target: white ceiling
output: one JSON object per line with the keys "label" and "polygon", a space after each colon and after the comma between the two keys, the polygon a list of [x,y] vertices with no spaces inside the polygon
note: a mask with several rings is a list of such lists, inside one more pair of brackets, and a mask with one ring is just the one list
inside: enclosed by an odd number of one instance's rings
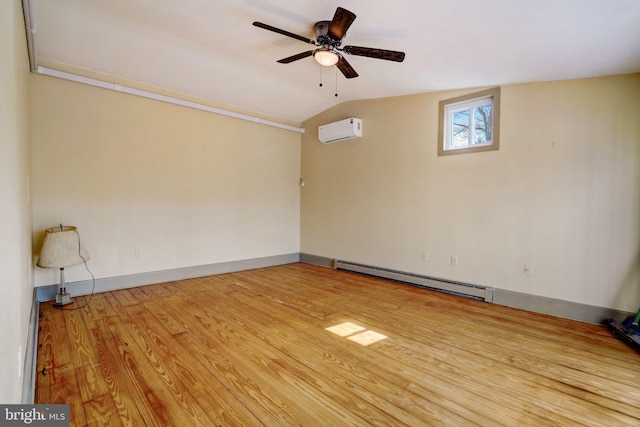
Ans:
{"label": "white ceiling", "polygon": [[[37,60],[47,60],[147,84],[289,121],[301,122],[339,103],[347,101],[461,88],[586,77],[636,72],[640,71],[640,0],[345,0],[339,1],[309,0],[31,0]],[[357,16],[342,44],[405,51],[407,56],[403,63],[346,55],[347,60],[361,76],[347,81],[334,67],[322,69],[311,57],[288,64],[280,64],[275,61],[314,48],[309,44],[252,26],[254,20],[314,39],[312,28],[316,21],[332,19],[337,5],[354,12]],[[335,98],[336,80],[339,96]]]}

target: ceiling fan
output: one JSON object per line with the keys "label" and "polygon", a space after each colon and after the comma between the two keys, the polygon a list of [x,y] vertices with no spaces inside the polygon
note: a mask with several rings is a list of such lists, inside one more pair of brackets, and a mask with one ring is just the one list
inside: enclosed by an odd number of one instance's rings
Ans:
{"label": "ceiling fan", "polygon": [[348,45],[341,47],[342,40],[356,17],[354,13],[338,6],[332,21],[319,21],[314,26],[316,40],[311,39],[259,22],[253,22],[254,26],[278,33],[318,47],[318,48],[278,60],[277,62],[287,64],[311,56],[319,63],[324,66],[330,66],[335,65],[347,79],[358,77],[358,74],[342,55],[347,54],[399,62],[403,62],[406,53],[397,51]]}

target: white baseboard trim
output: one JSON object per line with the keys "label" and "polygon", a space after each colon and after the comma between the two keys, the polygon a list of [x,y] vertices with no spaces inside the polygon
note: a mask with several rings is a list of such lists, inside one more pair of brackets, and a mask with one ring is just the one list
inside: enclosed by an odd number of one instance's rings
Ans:
{"label": "white baseboard trim", "polygon": [[35,399],[35,388],[36,380],[37,358],[38,327],[39,313],[39,303],[37,300],[37,292],[34,288],[33,298],[28,327],[28,333],[24,357],[23,370],[23,378],[21,404],[33,404]]}
{"label": "white baseboard trim", "polygon": [[[525,310],[578,321],[585,323],[596,324],[600,325],[605,323],[607,319],[623,319],[629,316],[636,314],[615,309],[584,304],[563,300],[539,296],[496,288],[492,288],[492,300],[486,302],[492,303]],[[335,259],[306,253],[300,253],[300,262],[329,268],[333,268]],[[380,277],[389,279],[389,277],[379,276]],[[402,282],[410,285],[412,284],[408,282]]]}
{"label": "white baseboard trim", "polygon": [[632,313],[610,308],[590,305],[574,302],[518,292],[494,288],[493,299],[493,303],[534,312],[551,315],[557,317],[593,324],[605,324],[608,319],[613,319],[620,320],[634,314]]}
{"label": "white baseboard trim", "polygon": [[[227,273],[287,264],[299,262],[300,258],[300,253],[286,254],[227,262],[165,270],[96,279],[94,292],[98,293],[147,285]],[[67,283],[67,290],[74,296],[86,295],[91,294],[93,287],[93,282],[89,280]],[[36,287],[38,302],[54,300],[57,292],[58,284]]]}
{"label": "white baseboard trim", "polygon": [[320,266],[329,268],[333,268],[334,263],[335,259],[311,254],[304,253],[300,253],[300,262],[308,264]]}
{"label": "white baseboard trim", "polygon": [[[233,272],[300,262],[329,268],[333,268],[335,259],[306,253],[293,253],[266,257],[242,260],[167,270],[96,279],[95,293],[186,279]],[[619,310],[522,293],[497,288],[493,288],[492,303],[592,324],[602,324],[608,319],[622,319],[635,314]],[[68,283],[68,287],[72,295],[86,295],[91,293],[93,285],[91,280]],[[57,292],[57,284],[36,288],[36,302],[54,300]],[[25,360],[25,378],[27,374],[27,364]]]}

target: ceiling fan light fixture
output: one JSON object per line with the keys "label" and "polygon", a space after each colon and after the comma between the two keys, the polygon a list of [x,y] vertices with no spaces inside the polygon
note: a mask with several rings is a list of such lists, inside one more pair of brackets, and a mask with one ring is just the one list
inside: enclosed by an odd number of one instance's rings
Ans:
{"label": "ceiling fan light fixture", "polygon": [[315,60],[322,66],[332,66],[336,64],[339,60],[338,54],[327,49],[320,49],[315,51],[313,55]]}

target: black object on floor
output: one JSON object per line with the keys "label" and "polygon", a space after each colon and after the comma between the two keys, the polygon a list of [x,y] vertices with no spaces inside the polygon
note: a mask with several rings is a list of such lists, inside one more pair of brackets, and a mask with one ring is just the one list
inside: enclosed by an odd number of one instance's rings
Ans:
{"label": "black object on floor", "polygon": [[606,323],[613,332],[625,341],[636,348],[640,352],[640,334],[635,330],[633,326],[626,327],[622,324],[613,319],[609,319]]}

